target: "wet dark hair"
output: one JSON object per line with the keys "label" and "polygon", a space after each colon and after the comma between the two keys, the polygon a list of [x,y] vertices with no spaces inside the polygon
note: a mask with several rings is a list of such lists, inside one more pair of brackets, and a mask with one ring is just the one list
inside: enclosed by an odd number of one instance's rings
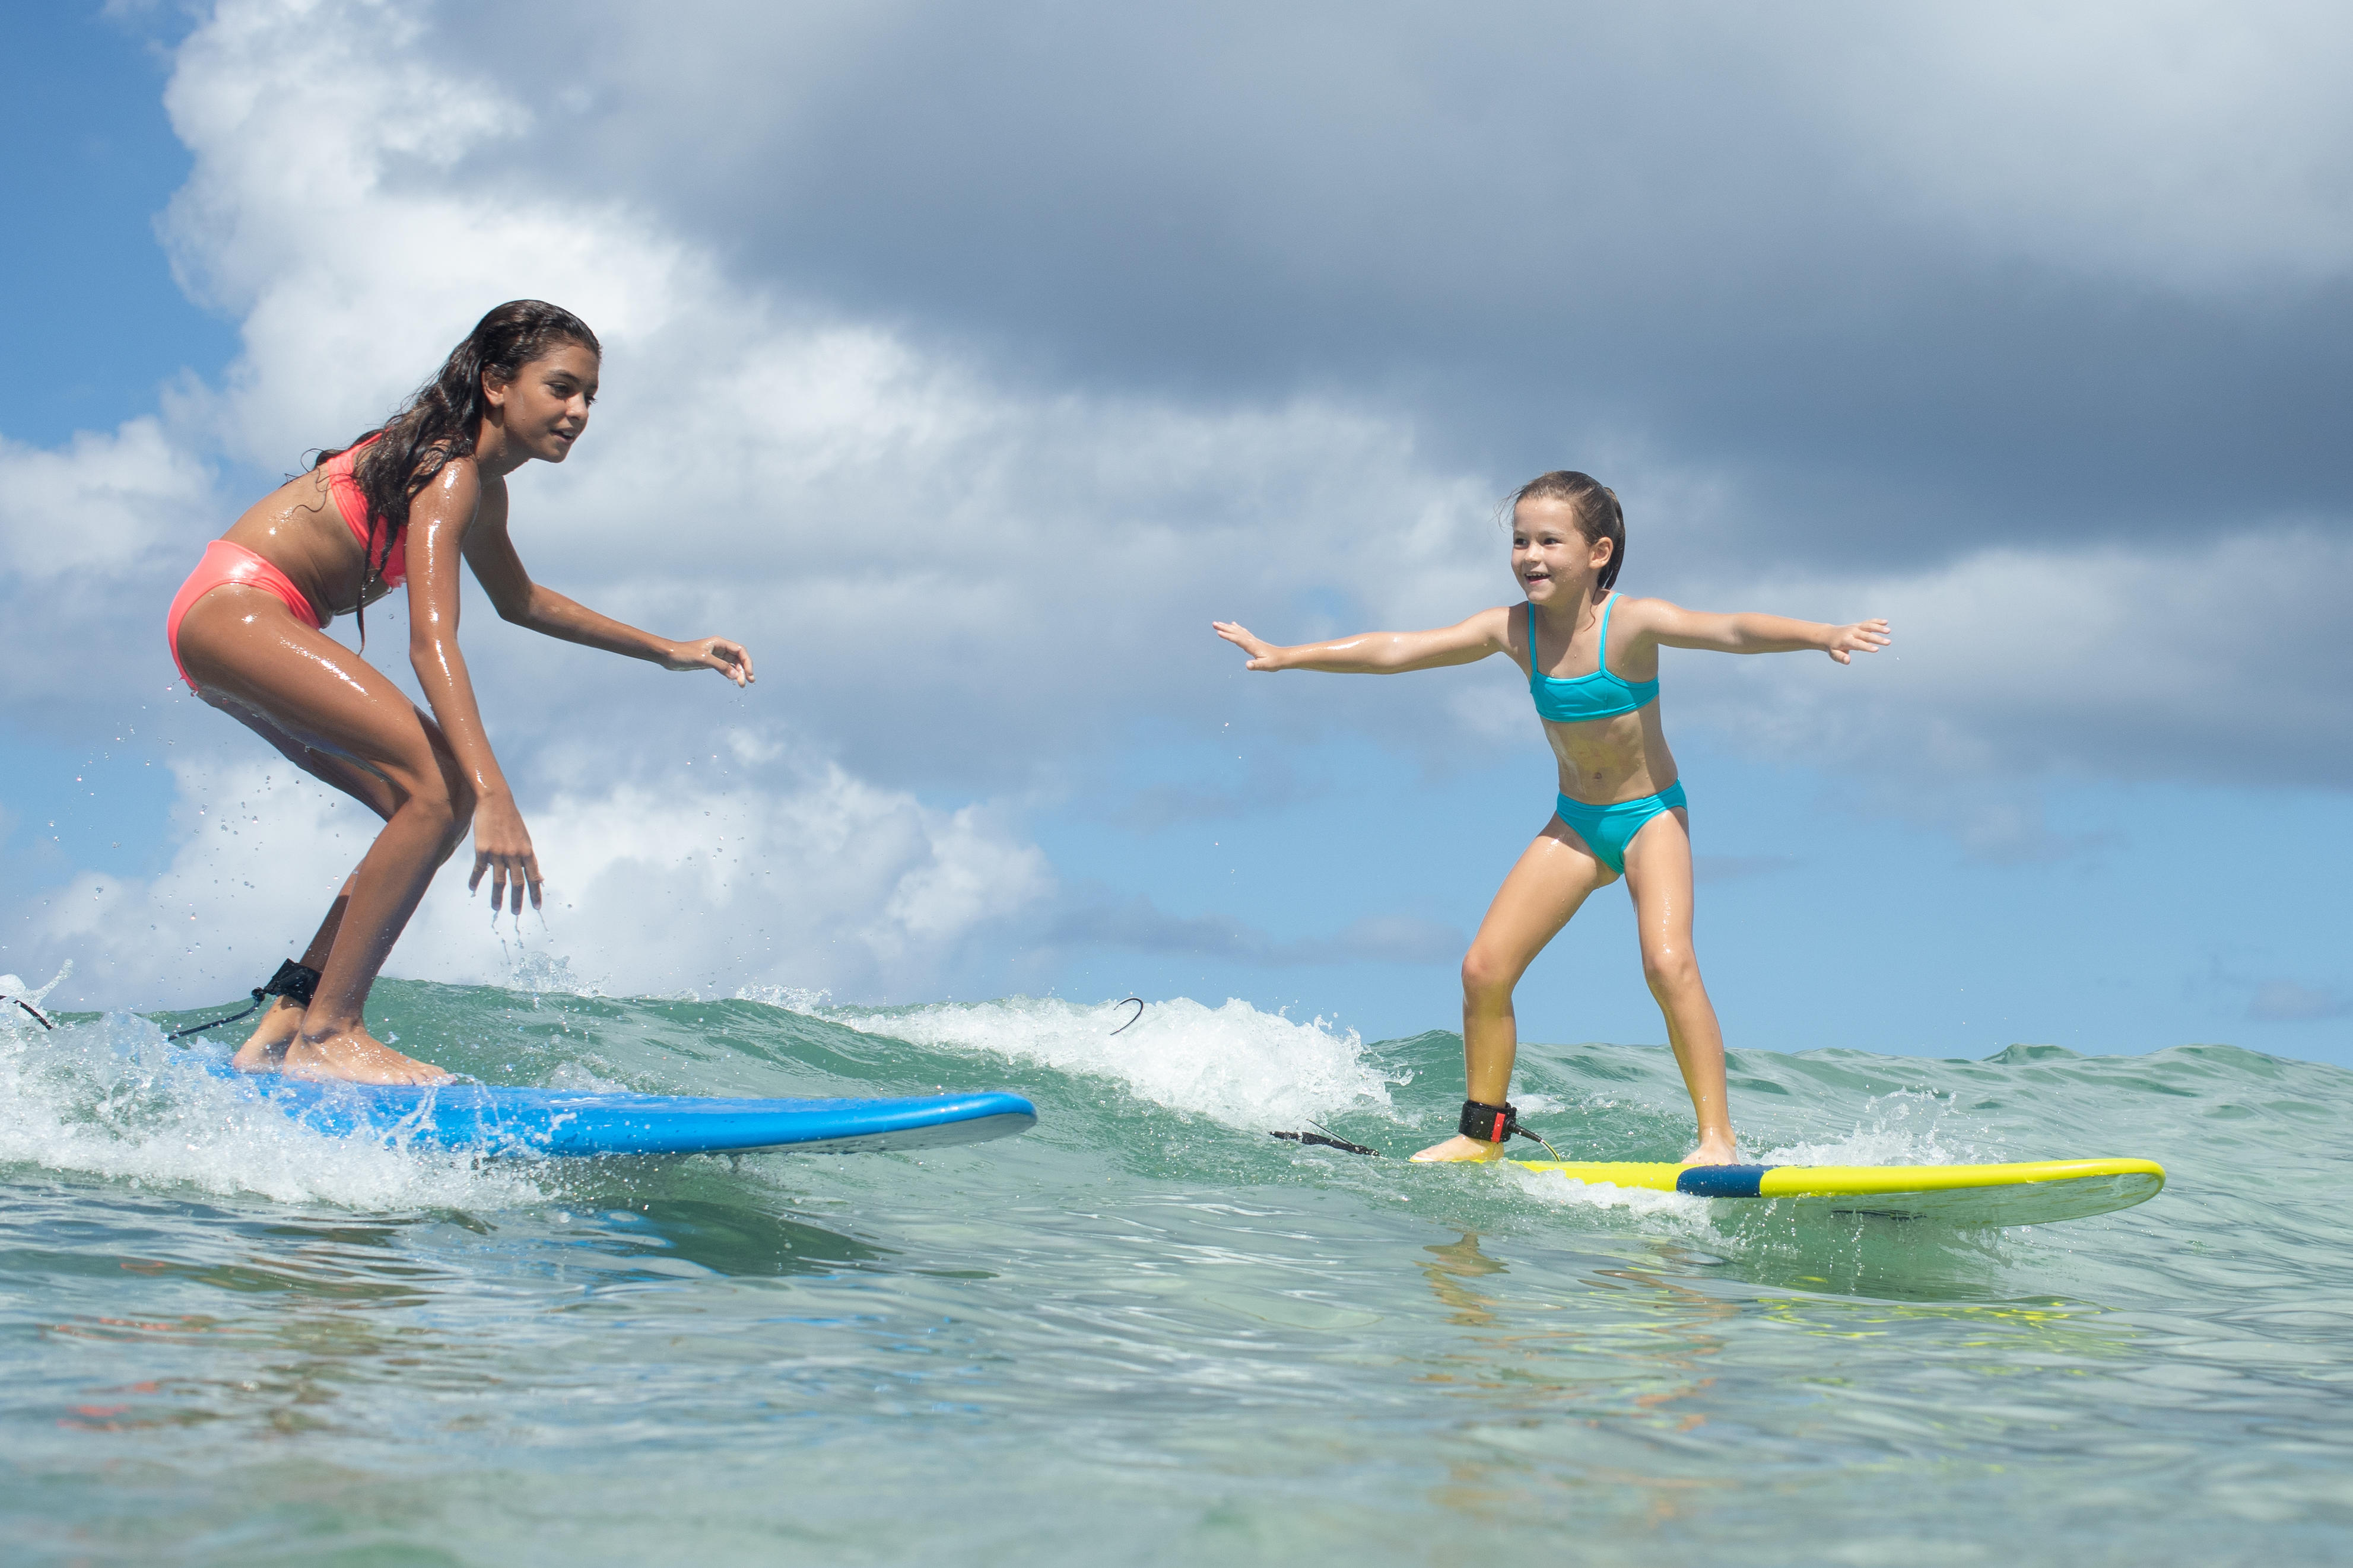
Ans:
{"label": "wet dark hair", "polygon": [[1606,537],[1613,542],[1610,558],[1599,574],[1596,589],[1605,593],[1615,584],[1624,560],[1625,540],[1622,508],[1614,491],[1583,472],[1556,469],[1530,480],[1512,494],[1505,508],[1507,516],[1525,500],[1549,500],[1566,502],[1572,510],[1579,533],[1590,546]]}
{"label": "wet dark hair", "polygon": [[601,344],[584,321],[562,308],[533,299],[506,301],[487,313],[448,357],[441,368],[402,405],[385,424],[358,437],[345,447],[322,450],[311,466],[314,469],[344,452],[381,437],[354,461],[353,477],[368,503],[370,538],[367,569],[361,586],[360,637],[364,647],[364,600],[407,524],[412,501],[454,458],[470,457],[488,405],[482,390],[486,376],[512,384],[524,365],[561,344],[575,343],[601,357]]}

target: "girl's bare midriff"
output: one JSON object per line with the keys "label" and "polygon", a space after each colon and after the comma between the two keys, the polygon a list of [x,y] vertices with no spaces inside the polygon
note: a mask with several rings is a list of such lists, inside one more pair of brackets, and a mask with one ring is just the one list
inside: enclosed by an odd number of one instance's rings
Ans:
{"label": "girl's bare midriff", "polygon": [[[366,553],[335,502],[323,465],[292,479],[243,513],[221,538],[258,554],[285,574],[322,614],[322,620],[355,611],[367,567]],[[371,585],[366,600],[372,605],[392,591],[393,585],[379,580]]]}
{"label": "girl's bare midriff", "polygon": [[1558,763],[1559,793],[1587,805],[1602,805],[1641,799],[1665,790],[1679,778],[1678,767],[1663,737],[1659,700],[1633,712],[1577,722],[1541,721],[1546,739]]}

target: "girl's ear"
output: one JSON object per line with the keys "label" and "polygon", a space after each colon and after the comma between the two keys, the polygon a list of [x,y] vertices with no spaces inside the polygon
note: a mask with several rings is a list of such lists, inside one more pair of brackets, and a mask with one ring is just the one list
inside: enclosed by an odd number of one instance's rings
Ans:
{"label": "girl's ear", "polygon": [[1590,543],[1589,564],[1598,571],[1606,567],[1614,556],[1616,541],[1605,535]]}
{"label": "girl's ear", "polygon": [[502,408],[504,396],[511,384],[507,379],[498,376],[494,372],[485,371],[482,376],[482,388],[484,403],[490,407]]}

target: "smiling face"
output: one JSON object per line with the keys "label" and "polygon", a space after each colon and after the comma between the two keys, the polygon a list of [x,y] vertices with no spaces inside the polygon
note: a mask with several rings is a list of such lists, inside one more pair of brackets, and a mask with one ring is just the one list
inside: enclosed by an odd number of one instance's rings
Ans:
{"label": "smiling face", "polygon": [[1597,578],[1610,559],[1615,546],[1608,537],[1588,542],[1577,527],[1576,507],[1556,498],[1529,498],[1520,500],[1514,509],[1512,566],[1525,595],[1535,605],[1573,605],[1592,597]]}
{"label": "smiling face", "polygon": [[492,420],[501,427],[510,447],[525,456],[554,463],[562,462],[586,425],[598,385],[599,358],[594,351],[575,342],[561,342],[522,365],[511,383],[484,377],[484,395]]}

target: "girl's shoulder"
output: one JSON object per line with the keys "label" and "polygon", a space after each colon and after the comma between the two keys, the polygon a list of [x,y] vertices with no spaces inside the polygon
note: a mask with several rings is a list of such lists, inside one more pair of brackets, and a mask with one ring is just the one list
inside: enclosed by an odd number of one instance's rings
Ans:
{"label": "girl's shoulder", "polygon": [[1461,624],[1461,628],[1482,636],[1496,647],[1507,652],[1517,653],[1524,647],[1525,640],[1525,625],[1520,603],[1493,606],[1474,613]]}
{"label": "girl's shoulder", "polygon": [[445,474],[461,471],[480,481],[472,456],[454,451],[455,443],[446,438],[407,447],[397,439],[397,431],[374,432],[343,452],[340,457],[378,472],[385,464],[406,467],[407,479],[414,484],[420,477],[428,483]]}
{"label": "girl's shoulder", "polygon": [[418,486],[413,493],[412,516],[421,515],[415,509],[427,506],[446,518],[479,516],[485,507],[494,510],[502,505],[505,491],[502,478],[483,472],[471,454],[451,454],[445,447],[421,455],[412,472],[419,477],[411,481]]}
{"label": "girl's shoulder", "polygon": [[1484,608],[1461,622],[1461,628],[1478,637],[1489,654],[1500,652],[1525,671],[1533,668],[1528,642],[1527,618],[1523,602]]}
{"label": "girl's shoulder", "polygon": [[1621,592],[1613,592],[1608,606],[1613,637],[1622,631],[1639,636],[1657,631],[1667,620],[1684,613],[1682,607],[1662,598],[1637,596]]}

